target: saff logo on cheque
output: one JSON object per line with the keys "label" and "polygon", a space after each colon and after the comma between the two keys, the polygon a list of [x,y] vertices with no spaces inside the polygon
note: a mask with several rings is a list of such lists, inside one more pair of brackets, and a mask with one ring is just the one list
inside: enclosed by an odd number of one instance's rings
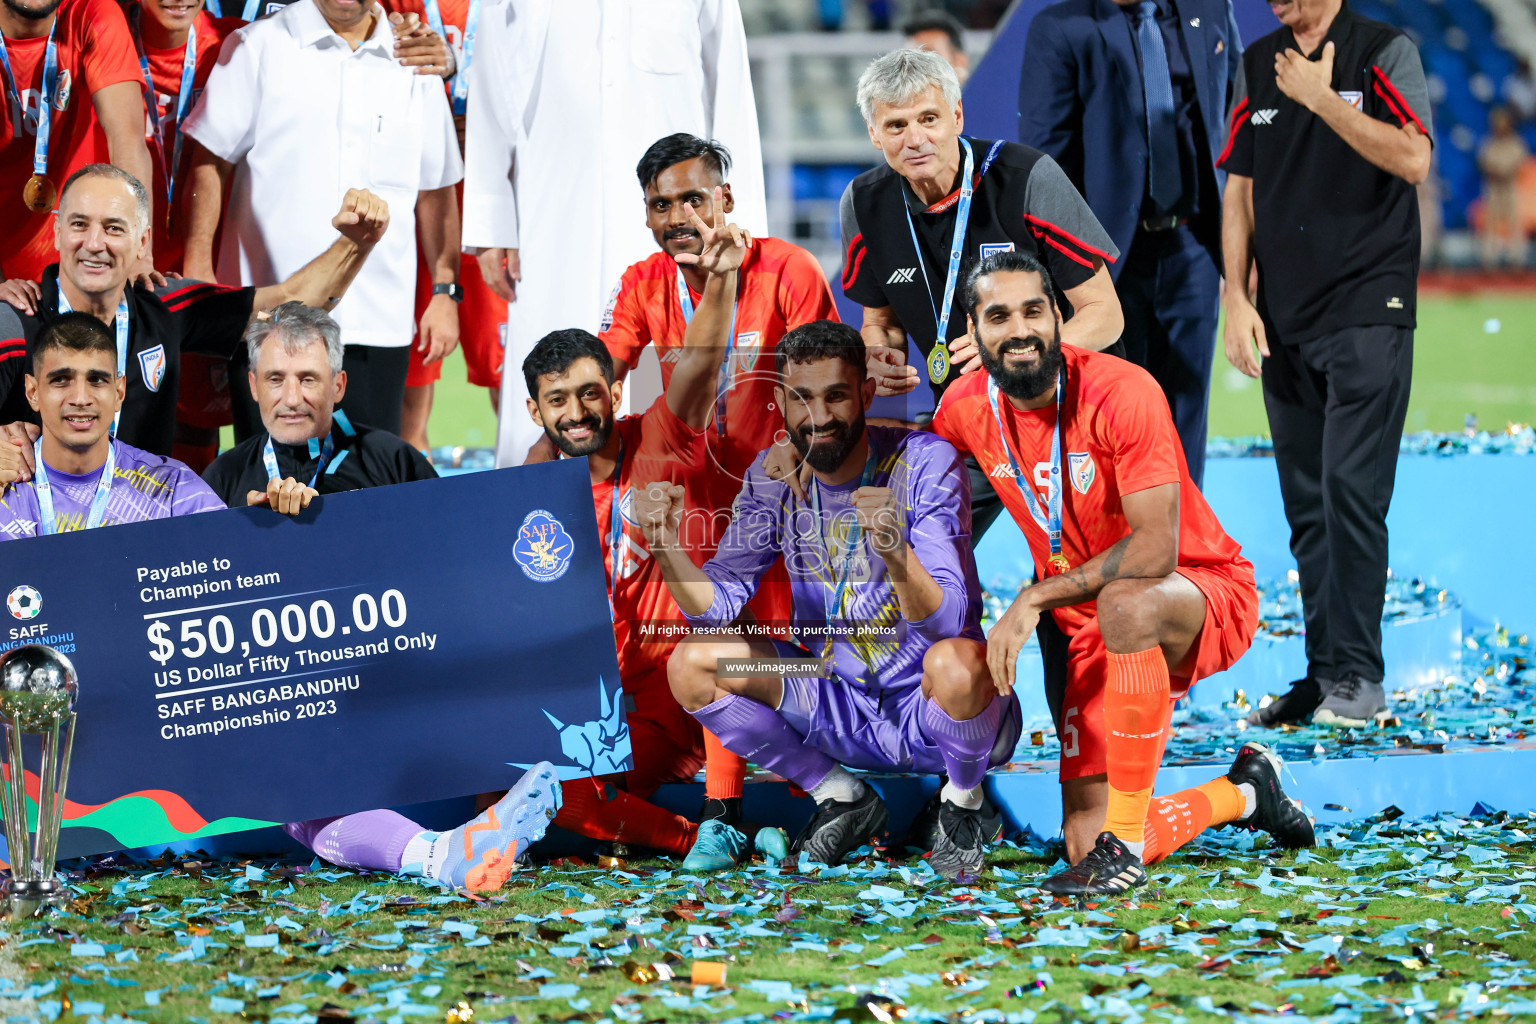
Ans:
{"label": "saff logo on cheque", "polygon": [[536,508],[524,518],[513,546],[513,554],[526,576],[537,582],[552,582],[564,575],[569,566],[574,546],[572,540],[558,519],[546,510]]}

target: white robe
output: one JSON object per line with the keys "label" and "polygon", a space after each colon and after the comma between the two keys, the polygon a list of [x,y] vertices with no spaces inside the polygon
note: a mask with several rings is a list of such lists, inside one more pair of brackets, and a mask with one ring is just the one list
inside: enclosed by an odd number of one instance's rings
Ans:
{"label": "white robe", "polygon": [[656,251],[634,167],[650,144],[675,131],[716,138],[730,150],[733,162],[729,177],[736,205],[732,220],[762,237],[768,233],[760,135],[738,0],[491,0],[483,10],[473,53],[467,129],[463,237],[465,248],[518,248],[523,276],[508,312],[497,466],[520,465],[528,447],[542,432],[528,415],[521,361],[549,331],[578,326],[596,333],[607,302],[627,267]]}

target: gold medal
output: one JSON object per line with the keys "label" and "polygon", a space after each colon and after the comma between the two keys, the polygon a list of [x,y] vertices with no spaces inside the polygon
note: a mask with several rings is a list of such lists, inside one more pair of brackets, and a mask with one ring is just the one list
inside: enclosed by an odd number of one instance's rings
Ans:
{"label": "gold medal", "polygon": [[1052,555],[1048,560],[1046,569],[1048,576],[1054,576],[1063,574],[1071,568],[1069,561],[1064,555],[1058,553]]}
{"label": "gold medal", "polygon": [[931,382],[936,385],[942,383],[949,373],[950,367],[950,361],[946,343],[941,340],[935,344],[927,360],[927,368]]}
{"label": "gold medal", "polygon": [[46,213],[54,207],[57,196],[57,189],[47,176],[34,173],[25,184],[22,196],[25,206],[34,213]]}

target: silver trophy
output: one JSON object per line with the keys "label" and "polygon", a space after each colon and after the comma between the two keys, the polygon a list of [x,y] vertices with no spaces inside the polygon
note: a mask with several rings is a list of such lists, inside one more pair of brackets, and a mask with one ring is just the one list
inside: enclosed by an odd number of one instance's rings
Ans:
{"label": "silver trophy", "polygon": [[[0,788],[0,806],[11,865],[10,905],[13,918],[29,917],[62,899],[61,887],[52,874],[59,837],[76,719],[74,707],[78,694],[77,674],[69,659],[48,646],[26,645],[0,656],[0,724],[3,724],[9,777]],[[38,734],[42,737],[35,830],[31,829],[23,761],[23,735]]]}

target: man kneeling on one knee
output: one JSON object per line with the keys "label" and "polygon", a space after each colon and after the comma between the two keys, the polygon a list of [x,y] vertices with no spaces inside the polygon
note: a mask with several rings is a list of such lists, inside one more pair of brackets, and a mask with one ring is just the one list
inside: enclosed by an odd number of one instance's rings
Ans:
{"label": "man kneeling on one knee", "polygon": [[[1008,761],[1020,733],[1017,698],[997,693],[980,658],[981,593],[971,555],[966,467],[952,444],[929,433],[865,425],[876,382],[866,376],[863,340],[850,326],[820,320],[791,331],[778,344],[776,400],[789,438],[815,472],[804,502],[759,458],[750,466],[718,553],[701,569],[675,543],[684,508],[682,488],[657,483],[635,501],[635,511],[676,603],[698,632],[675,649],[667,670],[677,700],[728,748],[808,790],[819,806],[793,847],[815,861],[834,864],[884,829],[888,814],[878,795],[847,768],[947,773],[931,864],[948,877],[980,871],[984,845],[997,837],[982,827],[982,782],[989,767]],[[792,581],[796,644],[728,632],[765,572],[782,554]],[[779,677],[721,668],[722,659],[805,659],[804,674]]]}

